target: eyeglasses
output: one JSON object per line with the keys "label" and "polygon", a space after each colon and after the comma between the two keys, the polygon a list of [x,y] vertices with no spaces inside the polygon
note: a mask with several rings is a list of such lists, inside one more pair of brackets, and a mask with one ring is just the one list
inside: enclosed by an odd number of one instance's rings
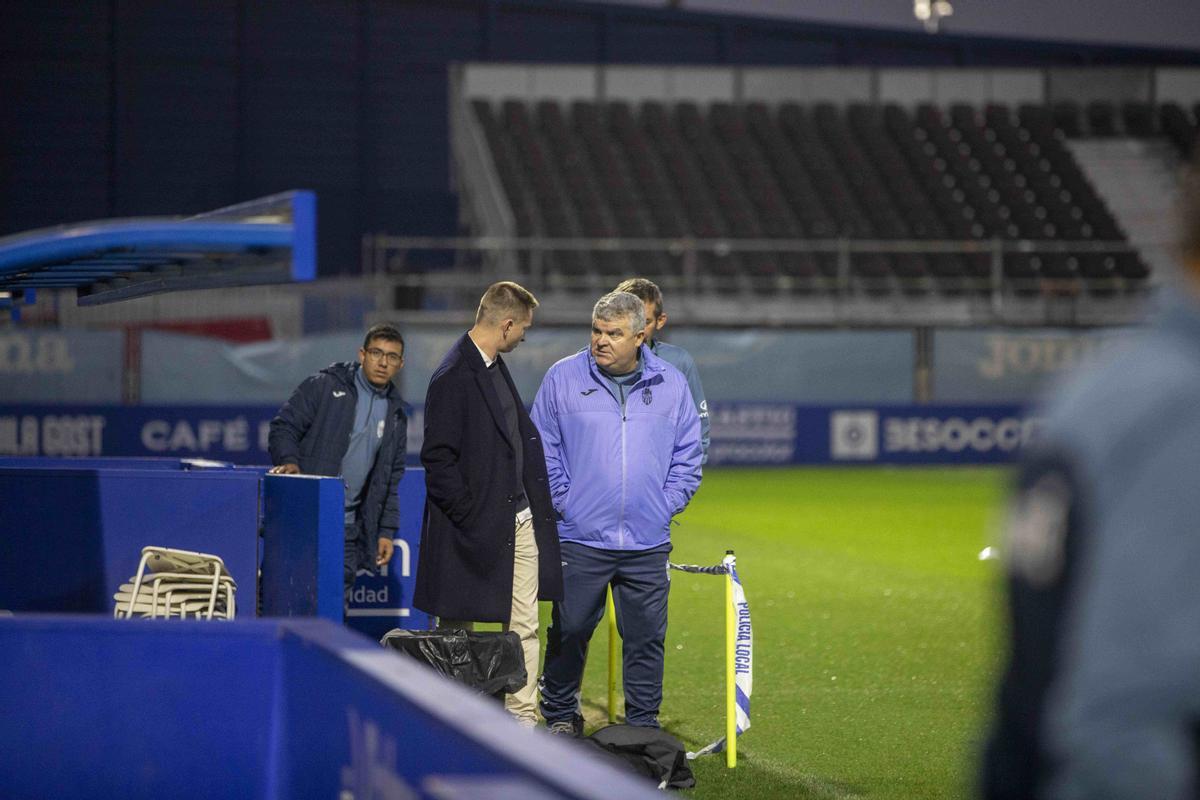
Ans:
{"label": "eyeglasses", "polygon": [[403,355],[393,352],[386,352],[376,348],[370,348],[365,351],[368,356],[377,361],[385,360],[389,366],[397,366],[401,364],[403,359]]}

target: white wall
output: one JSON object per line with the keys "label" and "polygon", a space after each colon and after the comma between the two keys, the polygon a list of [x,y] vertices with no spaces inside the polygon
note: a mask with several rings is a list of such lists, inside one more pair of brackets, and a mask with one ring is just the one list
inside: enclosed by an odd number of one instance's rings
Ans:
{"label": "white wall", "polygon": [[[1195,50],[1200,44],[1200,3],[1195,0],[1009,0],[952,0],[954,14],[942,22],[942,30],[947,33],[1029,39],[1087,42]],[[856,27],[889,28],[917,32],[923,29],[913,15],[911,0],[704,0],[680,0],[683,10],[784,18],[796,21],[826,23]],[[656,7],[666,6],[665,0],[614,0],[623,4]]]}
{"label": "white wall", "polygon": [[1043,100],[1044,73],[1038,70],[1024,69],[948,69],[898,68],[878,70],[878,94],[881,102],[894,102],[909,105],[926,102],[949,106],[954,103],[970,103],[979,105],[991,102],[1015,105],[1028,102],[1038,103]]}
{"label": "white wall", "polygon": [[1099,68],[1055,69],[1048,73],[1048,100],[1052,102],[1063,100],[1071,100],[1082,103],[1096,101],[1121,102],[1131,100],[1147,102],[1154,96],[1154,69],[1100,67]]}
{"label": "white wall", "polygon": [[589,65],[470,64],[465,67],[462,74],[462,90],[468,98],[488,98],[499,101],[510,99],[529,101],[548,99],[566,102],[595,99],[598,89],[598,67]]}
{"label": "white wall", "polygon": [[1156,84],[1156,100],[1161,103],[1168,102],[1176,102],[1189,107],[1200,101],[1200,69],[1180,69],[1159,69]]}
{"label": "white wall", "polygon": [[742,70],[743,97],[775,103],[791,100],[808,103],[827,101],[834,102],[869,102],[872,97],[872,70],[865,68],[749,68]]}
{"label": "white wall", "polygon": [[945,106],[960,102],[980,105],[993,102],[1014,105],[1070,99],[1083,104],[1092,100],[1177,102],[1189,106],[1200,101],[1200,68],[1170,68],[1118,67],[1031,69],[903,68],[814,68],[557,65],[481,63],[463,66],[461,87],[468,98],[519,99],[528,102],[550,99],[566,103],[576,100],[624,100],[635,104],[647,100],[702,103],[761,100],[768,102],[895,102],[907,105],[929,102]]}

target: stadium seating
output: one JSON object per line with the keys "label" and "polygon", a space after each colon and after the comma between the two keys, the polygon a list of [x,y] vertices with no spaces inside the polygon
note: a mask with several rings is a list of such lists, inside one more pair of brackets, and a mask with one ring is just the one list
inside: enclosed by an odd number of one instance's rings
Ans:
{"label": "stadium seating", "polygon": [[[956,294],[1000,287],[1015,294],[1090,292],[1096,295],[1139,290],[1150,273],[1137,255],[1119,248],[1126,236],[1075,160],[1065,140],[1074,137],[1165,136],[1182,152],[1192,147],[1197,128],[1186,110],[1175,104],[1106,103],[1004,106],[867,105],[730,103],[596,102],[506,101],[498,108],[481,99],[472,104],[511,204],[519,236],[643,239],[721,239],[756,244],[724,252],[701,252],[691,262],[662,248],[556,252],[545,263],[567,285],[594,289],[631,273],[677,279],[690,269],[700,291],[761,293],[841,291]],[[1011,241],[1115,242],[1114,252],[1009,252],[995,267],[985,244],[995,239]],[[979,252],[914,252],[914,246],[836,249],[835,241],[980,241]]]}
{"label": "stadium seating", "polygon": [[1196,117],[1194,122],[1183,107],[1176,103],[1165,103],[1159,108],[1158,117],[1158,122],[1161,133],[1166,138],[1176,147],[1182,157],[1188,157],[1195,148],[1197,140],[1197,123],[1200,123],[1200,116]]}

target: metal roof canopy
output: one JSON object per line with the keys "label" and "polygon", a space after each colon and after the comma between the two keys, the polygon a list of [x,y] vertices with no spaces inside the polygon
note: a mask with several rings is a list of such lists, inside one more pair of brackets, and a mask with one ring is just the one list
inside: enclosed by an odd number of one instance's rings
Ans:
{"label": "metal roof canopy", "polygon": [[294,190],[185,218],[159,217],[105,220],[74,223],[0,238],[0,309],[33,302],[36,288],[76,288],[78,305],[97,305],[160,292],[311,280],[316,277],[316,197],[312,191]]}

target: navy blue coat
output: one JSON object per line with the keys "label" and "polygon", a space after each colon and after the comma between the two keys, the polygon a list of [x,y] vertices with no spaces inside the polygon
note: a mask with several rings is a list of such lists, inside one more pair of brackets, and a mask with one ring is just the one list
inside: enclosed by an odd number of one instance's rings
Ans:
{"label": "navy blue coat", "polygon": [[[268,445],[273,465],[296,463],[304,475],[340,476],[354,420],[358,392],[354,378],[357,362],[338,362],[305,379],[271,421]],[[394,538],[399,526],[398,484],[404,474],[407,443],[407,417],[403,403],[394,385],[389,385],[386,396],[388,407],[383,437],[358,510],[361,523],[356,547],[357,559],[356,569],[375,571],[379,536]]]}
{"label": "navy blue coat", "polygon": [[[511,612],[515,533],[515,503],[523,485],[529,500],[539,555],[539,600],[562,599],[562,577],[559,544],[540,435],[521,402],[517,402],[519,429],[523,445],[523,477],[515,473],[515,453],[494,384],[474,343],[465,334],[456,342],[433,374],[426,399],[424,441],[420,458],[426,470],[427,494],[413,604],[426,612],[453,620],[508,622]],[[502,358],[497,366],[515,397],[517,392]]]}

